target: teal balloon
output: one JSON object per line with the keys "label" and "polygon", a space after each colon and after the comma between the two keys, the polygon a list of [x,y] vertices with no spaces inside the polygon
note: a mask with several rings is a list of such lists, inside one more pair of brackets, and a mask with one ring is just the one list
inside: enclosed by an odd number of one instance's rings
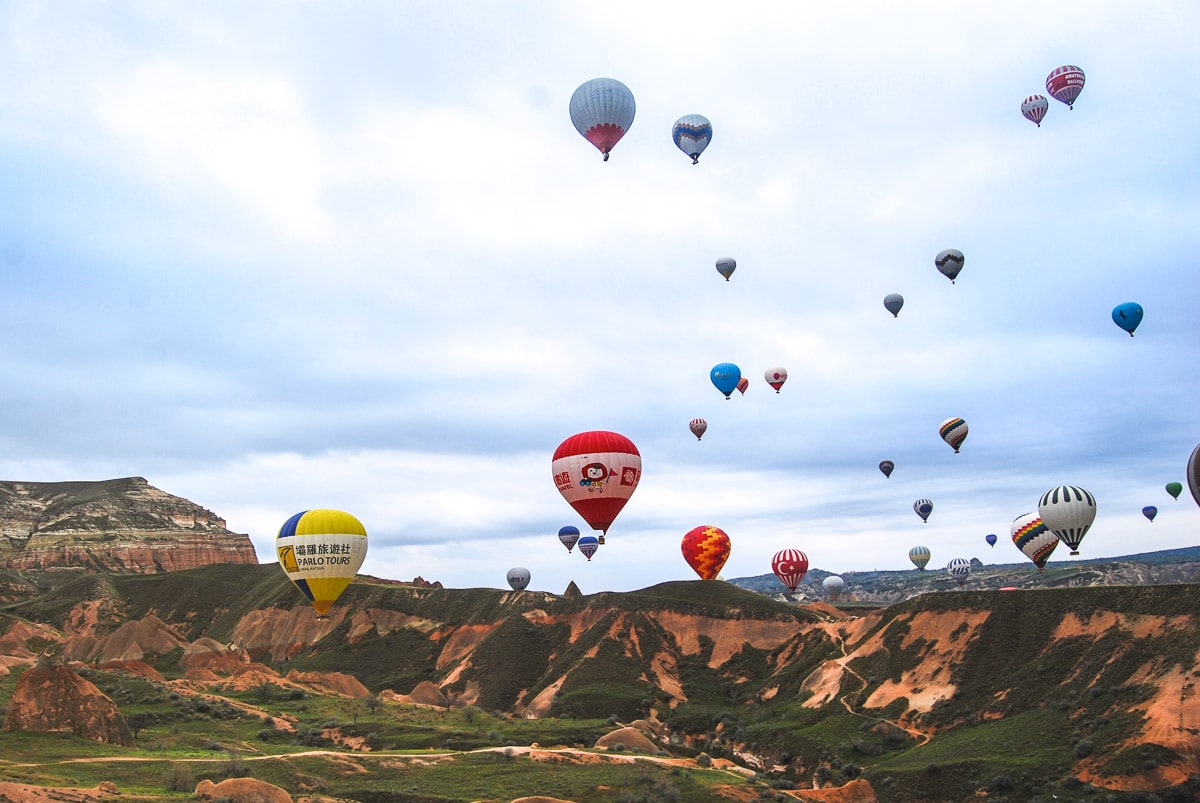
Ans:
{"label": "teal balloon", "polygon": [[1141,305],[1133,302],[1128,302],[1117,305],[1112,312],[1112,319],[1117,326],[1129,333],[1131,337],[1143,318],[1144,311]]}
{"label": "teal balloon", "polygon": [[719,363],[713,367],[710,373],[710,378],[714,386],[725,395],[726,399],[730,398],[732,392],[737,389],[738,382],[741,378],[741,372],[739,367],[732,363]]}

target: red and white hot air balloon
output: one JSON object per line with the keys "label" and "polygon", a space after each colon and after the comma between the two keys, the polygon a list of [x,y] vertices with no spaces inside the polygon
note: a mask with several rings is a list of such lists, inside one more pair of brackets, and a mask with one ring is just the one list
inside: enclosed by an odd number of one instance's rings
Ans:
{"label": "red and white hot air balloon", "polygon": [[636,108],[634,97],[628,87],[619,81],[609,78],[595,78],[584,83],[577,88],[570,99],[569,110],[572,122],[578,131],[602,153],[604,161],[608,160],[610,151],[629,129],[634,119]]}
{"label": "red and white hot air balloon", "polygon": [[1027,119],[1033,122],[1040,128],[1040,123],[1044,118],[1049,108],[1049,104],[1047,98],[1041,95],[1035,95],[1028,96],[1022,103],[1020,109],[1023,116]]}
{"label": "red and white hot air balloon", "polygon": [[608,431],[589,431],[576,434],[563,441],[554,452],[552,459],[552,475],[556,486],[564,498],[593,529],[600,530],[599,543],[603,544],[605,534],[627,502],[640,481],[642,467],[640,454],[632,441],[620,434]]}
{"label": "red and white hot air balloon", "polygon": [[778,393],[788,377],[787,370],[781,366],[769,368],[764,372],[764,380]]}
{"label": "red and white hot air balloon", "polygon": [[807,572],[809,565],[806,555],[801,551],[793,549],[785,549],[776,553],[772,560],[772,570],[781,582],[788,588],[790,592],[794,592]]}
{"label": "red and white hot air balloon", "polygon": [[1064,65],[1053,70],[1046,78],[1046,90],[1055,99],[1068,105],[1069,109],[1073,109],[1073,103],[1082,91],[1085,81],[1085,73],[1080,67],[1072,65]]}

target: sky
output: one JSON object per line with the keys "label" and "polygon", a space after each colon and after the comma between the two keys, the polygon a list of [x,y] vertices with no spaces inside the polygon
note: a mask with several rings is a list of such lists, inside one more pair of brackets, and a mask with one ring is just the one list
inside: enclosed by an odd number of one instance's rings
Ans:
{"label": "sky", "polygon": [[[528,567],[533,590],[625,591],[695,576],[679,553],[682,535],[699,524],[721,527],[733,543],[724,578],[765,574],[777,549],[803,549],[814,568],[837,572],[909,569],[908,547],[928,545],[935,568],[958,556],[999,564],[1021,561],[1008,529],[1049,487],[1078,484],[1095,494],[1099,513],[1077,560],[1196,545],[1200,510],[1186,491],[1175,501],[1165,491],[1199,441],[1200,161],[1200,6],[1190,2],[770,3],[506,2],[107,2],[68,4],[0,3],[0,367],[0,479],[49,482],[137,476],[219,514],[270,563],[279,526],[296,511],[327,506],[355,513],[370,535],[363,574],[503,589],[509,567]],[[588,527],[553,486],[550,455],[570,434],[612,429],[632,439],[643,457],[642,481],[591,562],[557,542],[560,526]],[[572,126],[567,107],[574,88],[594,77],[618,78],[637,98],[636,119],[607,162]],[[1054,100],[1039,129],[1018,108],[1062,64],[1079,64],[1088,80],[1073,110]],[[694,112],[712,120],[713,140],[696,165],[671,142],[672,122]],[[751,386],[727,400],[708,379],[715,363],[736,362]],[[1146,316],[1133,339],[1111,321],[1114,305],[1140,302]],[[958,455],[938,437],[940,422],[962,416],[971,429]],[[936,253],[957,247],[966,263],[954,284],[933,267]],[[778,395],[762,379],[776,365],[790,374]],[[893,291],[906,300],[895,319],[881,303]],[[738,261],[729,283],[714,268],[722,256]],[[935,502],[927,523],[911,509],[918,497]],[[687,428],[697,416],[709,424],[701,442]]]}

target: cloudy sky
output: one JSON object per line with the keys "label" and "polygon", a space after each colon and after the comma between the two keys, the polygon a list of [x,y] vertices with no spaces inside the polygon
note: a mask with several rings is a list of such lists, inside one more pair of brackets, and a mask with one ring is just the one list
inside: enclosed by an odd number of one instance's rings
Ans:
{"label": "cloudy sky", "polygon": [[[682,534],[701,523],[722,527],[734,541],[725,577],[764,574],[775,550],[794,546],[827,571],[909,568],[909,546],[930,546],[935,567],[954,557],[1021,561],[1007,530],[1049,487],[1075,483],[1095,493],[1100,514],[1081,547],[1085,558],[1197,544],[1200,508],[1165,491],[1199,441],[1200,211],[1200,7],[1188,2],[686,4],[523,2],[14,3],[0,4],[0,339],[0,478],[38,482],[137,476],[219,513],[270,562],[279,525],[300,509],[335,506],[358,515],[372,539],[363,572],[406,581],[418,575],[453,587],[504,586],[508,567],[527,566],[535,589],[628,590],[693,575],[678,551]],[[643,481],[591,563],[557,543],[559,526],[585,526],[551,482],[550,454],[568,435],[598,428],[625,433],[642,452]],[[598,75],[621,79],[637,97],[637,118],[607,163],[572,127],[567,104],[576,86]],[[1088,82],[1073,111],[1055,100],[1039,130],[1018,109],[1060,64],[1081,65]],[[672,122],[692,112],[712,119],[714,139],[696,167],[670,141]],[[709,382],[711,366],[736,362],[752,385],[728,401]],[[1111,308],[1133,300],[1147,311],[1133,339],[1112,324]],[[959,455],[938,438],[938,423],[958,415],[971,429]],[[935,254],[958,247],[967,263],[954,285],[933,268]],[[777,364],[790,373],[779,395],[761,377]],[[892,291],[906,298],[898,319],[881,306]],[[738,260],[729,283],[713,267],[723,255]],[[919,496],[936,505],[926,524],[911,509]],[[687,429],[696,416],[710,425],[701,443]],[[897,463],[889,480],[876,467],[885,457]]]}

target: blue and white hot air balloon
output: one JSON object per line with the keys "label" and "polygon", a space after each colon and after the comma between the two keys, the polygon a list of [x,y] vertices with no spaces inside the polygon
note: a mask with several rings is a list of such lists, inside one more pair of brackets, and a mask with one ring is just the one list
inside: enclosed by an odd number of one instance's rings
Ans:
{"label": "blue and white hot air balloon", "polygon": [[710,143],[712,136],[712,126],[710,121],[704,116],[697,114],[689,114],[681,117],[675,122],[672,128],[672,138],[675,144],[681,151],[692,159],[693,164],[697,164],[700,156]]}

